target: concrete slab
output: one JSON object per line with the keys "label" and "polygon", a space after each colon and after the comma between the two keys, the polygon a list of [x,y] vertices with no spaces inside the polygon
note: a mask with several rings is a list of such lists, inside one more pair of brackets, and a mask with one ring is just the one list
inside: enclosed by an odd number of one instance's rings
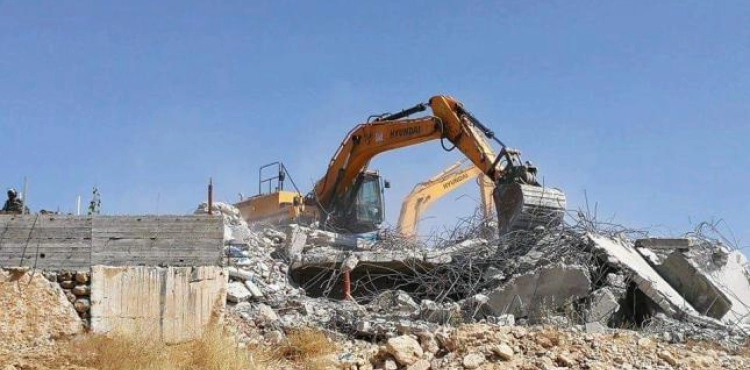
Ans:
{"label": "concrete slab", "polygon": [[288,225],[285,230],[286,234],[285,233],[286,237],[284,245],[284,252],[288,258],[292,258],[296,255],[302,253],[307,243],[308,235],[309,231],[302,227],[298,225]]}
{"label": "concrete slab", "polygon": [[672,249],[685,250],[689,250],[693,245],[693,240],[684,238],[645,238],[643,239],[637,239],[635,242],[635,246],[639,248],[646,248],[662,250],[663,249],[669,250]]}
{"label": "concrete slab", "polygon": [[607,262],[625,271],[641,291],[662,309],[668,316],[674,316],[683,313],[695,316],[699,314],[688,301],[683,298],[636,250],[632,243],[626,241],[613,239],[588,232],[587,236],[594,251],[599,253],[605,258]]}
{"label": "concrete slab", "polygon": [[168,343],[178,343],[199,337],[209,325],[223,321],[223,311],[225,306],[228,274],[221,268],[212,266],[200,267],[120,267],[94,266],[92,270],[91,311],[91,328],[94,333],[157,336]]}
{"label": "concrete slab", "polygon": [[741,251],[726,251],[724,258],[716,258],[715,253],[705,251],[701,253],[694,253],[690,255],[690,262],[701,271],[708,280],[725,295],[731,304],[731,309],[720,319],[727,324],[740,324],[750,325],[750,275],[748,259]]}
{"label": "concrete slab", "polygon": [[490,298],[486,305],[497,316],[508,313],[521,317],[538,315],[547,310],[554,310],[571,301],[588,295],[591,289],[591,281],[586,268],[579,266],[552,265],[539,268],[528,274],[517,276],[502,286],[495,289],[486,295]]}
{"label": "concrete slab", "polygon": [[654,267],[668,283],[673,287],[702,314],[718,319],[720,319],[732,308],[732,303],[723,291],[721,291],[705,273],[698,268],[697,264],[682,253],[678,251],[671,254],[660,264]]}
{"label": "concrete slab", "polygon": [[598,322],[603,325],[607,325],[611,317],[619,310],[620,306],[618,302],[619,300],[610,288],[600,288],[592,293],[590,297],[590,307],[586,312],[587,316],[585,321],[589,323]]}

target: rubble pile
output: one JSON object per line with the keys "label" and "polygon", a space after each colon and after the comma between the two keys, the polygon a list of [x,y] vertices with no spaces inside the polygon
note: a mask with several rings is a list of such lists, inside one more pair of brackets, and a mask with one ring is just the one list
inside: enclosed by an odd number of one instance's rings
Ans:
{"label": "rubble pile", "polygon": [[[234,207],[217,202],[213,211],[222,214],[227,224],[226,259],[230,277],[228,297],[231,316],[247,344],[280,343],[288,332],[303,326],[317,327],[347,340],[387,341],[407,334],[438,332],[471,322],[495,326],[552,325],[593,335],[608,335],[630,328],[675,344],[708,338],[728,348],[738,348],[750,334],[750,275],[744,255],[700,234],[679,239],[631,238],[628,233],[603,231],[582,224],[507,234],[498,240],[467,236],[437,248],[427,248],[398,237],[338,234],[296,225],[277,227],[245,224]],[[491,351],[483,354],[486,360],[500,356]]]}
{"label": "rubble pile", "polygon": [[[418,332],[391,338],[378,348],[374,356],[368,357],[369,363],[358,365],[358,369],[548,369],[572,368],[593,369],[641,369],[664,368],[716,369],[742,369],[750,366],[750,359],[730,354],[722,350],[691,347],[687,345],[670,345],[658,338],[633,332],[601,333],[587,333],[575,327],[563,330],[539,326],[527,327],[480,324],[470,324],[457,329],[449,328],[435,332]],[[364,363],[363,358],[352,362]],[[359,357],[366,357],[369,352],[365,352]]]}
{"label": "rubble pile", "polygon": [[16,348],[48,344],[51,340],[68,337],[83,332],[84,326],[65,294],[58,284],[49,281],[39,273],[34,273],[24,266],[15,268],[0,269],[0,322],[0,348]]}

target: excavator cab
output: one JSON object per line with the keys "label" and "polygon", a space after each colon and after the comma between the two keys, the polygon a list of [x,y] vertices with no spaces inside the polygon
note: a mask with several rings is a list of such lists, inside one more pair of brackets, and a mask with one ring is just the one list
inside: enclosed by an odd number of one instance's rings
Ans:
{"label": "excavator cab", "polygon": [[361,224],[374,225],[380,225],[384,220],[384,213],[383,190],[381,178],[377,173],[366,173],[362,175],[362,183],[357,195],[354,205],[356,216],[356,222]]}
{"label": "excavator cab", "polygon": [[383,192],[385,187],[384,181],[377,172],[365,171],[360,173],[351,191],[348,202],[343,205],[344,212],[341,213],[345,216],[334,221],[334,228],[341,228],[353,233],[370,232],[378,229],[385,219],[385,212]]}

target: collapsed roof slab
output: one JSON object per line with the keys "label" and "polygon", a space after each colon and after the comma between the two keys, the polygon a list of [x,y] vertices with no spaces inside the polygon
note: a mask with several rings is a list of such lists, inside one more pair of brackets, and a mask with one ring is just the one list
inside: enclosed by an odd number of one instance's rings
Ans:
{"label": "collapsed roof slab", "polygon": [[356,297],[371,294],[370,289],[376,288],[377,290],[394,289],[410,290],[413,275],[435,268],[437,264],[427,261],[424,254],[404,251],[349,251],[331,250],[326,252],[306,253],[300,254],[295,257],[290,265],[290,275],[295,282],[305,289],[309,296],[328,296],[332,298],[342,298],[343,287],[341,278],[334,277],[345,268],[351,269],[352,295]]}
{"label": "collapsed roof slab", "polygon": [[693,245],[693,240],[684,238],[646,238],[642,239],[636,239],[635,246],[639,248],[660,249],[672,250],[676,249],[681,250],[686,250],[690,249]]}
{"label": "collapsed roof slab", "polygon": [[487,293],[489,300],[487,304],[489,309],[497,316],[509,313],[517,317],[528,317],[536,319],[542,317],[548,309],[553,311],[566,304],[588,295],[591,289],[591,279],[586,268],[582,266],[551,265],[542,267],[523,275],[516,276],[505,284]]}
{"label": "collapsed roof slab", "polygon": [[660,264],[654,267],[666,281],[682,294],[682,296],[703,314],[718,319],[720,319],[726,315],[732,307],[732,303],[729,299],[705,273],[701,271],[696,263],[682,253],[678,252],[673,252]]}
{"label": "collapsed roof slab", "polygon": [[740,251],[727,251],[724,262],[718,262],[714,253],[707,252],[699,253],[693,253],[685,257],[687,263],[696,268],[698,273],[712,283],[731,303],[731,309],[720,319],[726,324],[742,324],[750,327],[750,272],[749,268],[750,264],[744,254]]}
{"label": "collapsed roof slab", "polygon": [[698,311],[673,288],[636,250],[631,242],[609,238],[604,236],[592,233],[587,233],[587,237],[593,250],[603,255],[608,263],[625,271],[640,290],[658,305],[660,309],[670,316],[678,316],[685,314],[696,317],[699,315]]}

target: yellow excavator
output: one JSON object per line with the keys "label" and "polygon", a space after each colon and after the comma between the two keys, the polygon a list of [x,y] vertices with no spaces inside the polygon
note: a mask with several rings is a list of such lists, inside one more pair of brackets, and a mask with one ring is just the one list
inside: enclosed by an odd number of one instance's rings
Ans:
{"label": "yellow excavator", "polygon": [[[485,222],[493,218],[493,204],[492,195],[494,184],[479,168],[470,163],[466,166],[460,167],[468,159],[464,159],[453,165],[427,181],[417,184],[410,194],[406,196],[402,204],[398,225],[398,230],[401,235],[410,238],[416,237],[417,226],[424,213],[433,203],[472,179],[476,178],[480,191],[482,210],[482,217]],[[477,142],[487,154],[494,155],[494,151],[483,135],[473,128]]]}
{"label": "yellow excavator", "polygon": [[493,213],[494,207],[492,197],[494,185],[484,174],[481,170],[471,163],[465,165],[466,159],[452,165],[426,181],[417,184],[414,188],[403,200],[397,227],[398,232],[403,236],[409,238],[415,238],[418,225],[425,212],[433,203],[472,180],[476,180],[480,192],[482,216],[485,221],[494,217]]}
{"label": "yellow excavator", "polygon": [[[337,232],[356,233],[376,231],[384,221],[383,189],[386,184],[377,172],[368,170],[369,161],[379,153],[432,141],[439,141],[445,151],[457,149],[494,183],[493,198],[497,211],[499,230],[501,234],[516,230],[533,228],[539,225],[545,226],[562,222],[565,206],[565,196],[561,191],[542,187],[536,178],[537,169],[528,162],[521,162],[519,151],[507,147],[484,125],[465,109],[461,103],[452,97],[439,95],[430,98],[428,103],[421,103],[396,113],[375,116],[356,126],[348,133],[330,161],[327,171],[305,197],[295,185],[295,191],[285,190],[281,185],[235,204],[248,222],[299,223],[318,223],[321,228]],[[484,145],[480,134],[502,146],[497,156]],[[284,180],[288,175],[280,164],[276,180]],[[408,118],[429,108],[433,114],[417,118]]]}

